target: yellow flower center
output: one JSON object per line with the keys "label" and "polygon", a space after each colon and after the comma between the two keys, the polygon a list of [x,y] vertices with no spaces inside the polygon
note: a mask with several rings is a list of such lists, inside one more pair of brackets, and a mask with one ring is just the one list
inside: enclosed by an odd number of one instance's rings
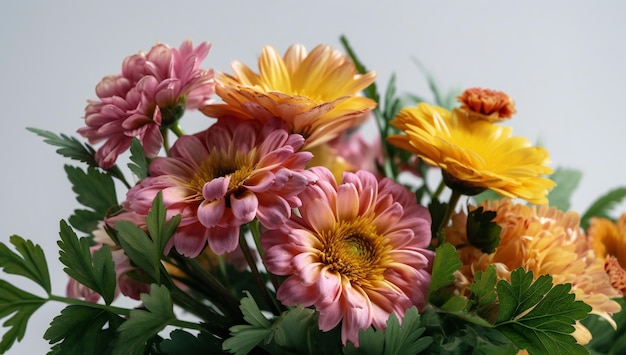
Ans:
{"label": "yellow flower center", "polygon": [[386,252],[390,249],[387,239],[377,234],[375,227],[367,217],[358,217],[349,221],[338,221],[332,229],[321,233],[320,238],[323,245],[320,256],[321,262],[329,266],[331,271],[335,271],[346,277],[353,283],[360,285],[364,285],[374,280],[383,279],[383,273],[389,260]]}
{"label": "yellow flower center", "polygon": [[247,153],[238,151],[234,155],[224,150],[214,151],[209,156],[200,166],[188,184],[189,188],[197,192],[195,197],[201,199],[203,187],[206,183],[211,181],[216,178],[230,176],[230,180],[226,196],[240,191],[244,183],[255,169],[255,156],[256,148]]}

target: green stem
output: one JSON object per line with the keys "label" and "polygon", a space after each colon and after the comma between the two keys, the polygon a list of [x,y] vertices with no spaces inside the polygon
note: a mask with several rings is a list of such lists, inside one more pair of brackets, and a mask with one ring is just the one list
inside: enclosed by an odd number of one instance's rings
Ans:
{"label": "green stem", "polygon": [[443,191],[446,185],[445,186],[445,181],[442,179],[438,186],[436,190],[433,194],[431,198],[433,200],[434,200],[438,199],[440,195]]}
{"label": "green stem", "polygon": [[[263,261],[264,255],[264,251],[260,242],[260,222],[255,218],[252,222],[248,223],[249,228],[253,237],[254,242],[258,252]],[[273,286],[275,291],[277,291],[280,285],[280,281],[277,276],[273,274],[268,271],[267,273],[270,281]]]}
{"label": "green stem", "polygon": [[239,244],[242,251],[246,259],[254,277],[256,283],[263,297],[268,305],[276,315],[280,315],[280,310],[275,301],[273,297],[271,297],[268,291],[264,281],[257,267],[256,262],[248,244],[245,238],[245,235],[242,228],[240,231]]}
{"label": "green stem", "polygon": [[177,122],[170,126],[170,130],[178,137],[185,135],[184,131],[183,131],[178,122]]}
{"label": "green stem", "polygon": [[103,309],[120,315],[128,316],[131,310],[129,309],[114,306],[103,304],[95,303],[78,299],[71,298],[53,295],[54,294],[49,294],[49,300],[60,302],[72,305],[85,306],[87,307]]}
{"label": "green stem", "polygon": [[175,319],[168,322],[171,326],[190,329],[197,330],[201,332],[207,332],[207,328],[199,324],[182,320],[176,319]]}
{"label": "green stem", "polygon": [[452,193],[450,197],[446,212],[437,229],[437,236],[439,239],[439,245],[441,245],[445,242],[445,238],[443,230],[447,225],[450,220],[462,193],[452,189]]}
{"label": "green stem", "polygon": [[168,130],[166,129],[162,129],[161,132],[163,139],[163,147],[167,156],[171,155],[170,154],[170,147]]}

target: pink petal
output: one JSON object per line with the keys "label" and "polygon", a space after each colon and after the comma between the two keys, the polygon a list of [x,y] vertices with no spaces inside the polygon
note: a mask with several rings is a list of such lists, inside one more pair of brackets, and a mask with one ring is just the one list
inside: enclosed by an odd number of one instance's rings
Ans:
{"label": "pink petal", "polygon": [[239,226],[227,227],[221,227],[217,226],[210,229],[210,235],[208,241],[209,246],[214,253],[218,254],[222,254],[226,252],[232,252],[237,248],[239,239],[239,233],[240,229]]}
{"label": "pink petal", "polygon": [[236,219],[240,221],[241,224],[247,223],[253,220],[256,214],[259,203],[257,197],[253,192],[249,191],[244,192],[239,194],[231,194],[230,199],[230,206],[232,212]]}
{"label": "pink petal", "polygon": [[207,228],[211,228],[217,226],[221,220],[224,214],[226,207],[225,198],[220,198],[215,200],[210,201],[204,200],[198,208],[197,212],[197,216],[198,220],[203,226]]}
{"label": "pink petal", "polygon": [[202,191],[203,198],[207,201],[212,201],[218,199],[223,199],[228,189],[229,184],[230,180],[230,176],[225,176],[227,177],[222,177],[216,178],[204,184]]}

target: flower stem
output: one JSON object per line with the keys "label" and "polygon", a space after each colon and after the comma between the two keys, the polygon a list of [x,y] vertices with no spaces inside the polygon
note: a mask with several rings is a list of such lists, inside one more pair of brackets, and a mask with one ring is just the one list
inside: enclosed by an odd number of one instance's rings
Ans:
{"label": "flower stem", "polygon": [[249,246],[245,238],[245,235],[242,228],[240,231],[239,244],[242,251],[249,265],[253,275],[256,283],[263,297],[268,305],[272,310],[273,314],[280,315],[280,310],[272,296],[269,293],[264,281],[258,269],[255,261]]}
{"label": "flower stem", "polygon": [[170,130],[178,137],[185,135],[184,131],[183,131],[178,122],[177,122],[170,126]]}
{"label": "flower stem", "polygon": [[86,301],[79,299],[58,296],[51,294],[49,296],[49,300],[65,303],[70,305],[85,306],[93,308],[97,308],[109,311],[116,314],[120,315],[129,316],[131,309],[124,308],[103,304]]}
{"label": "flower stem", "polygon": [[445,242],[445,236],[442,230],[446,227],[450,220],[462,193],[452,189],[452,193],[450,197],[446,212],[437,229],[437,237],[439,241],[438,244],[441,245]]}

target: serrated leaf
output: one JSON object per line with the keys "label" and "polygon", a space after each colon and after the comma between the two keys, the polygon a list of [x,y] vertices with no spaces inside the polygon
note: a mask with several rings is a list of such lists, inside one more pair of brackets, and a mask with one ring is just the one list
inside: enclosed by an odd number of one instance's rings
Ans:
{"label": "serrated leaf", "polygon": [[250,324],[242,325],[237,325],[230,328],[232,337],[225,340],[222,345],[223,350],[239,355],[247,354],[264,340],[271,332],[271,324],[263,314],[249,292],[245,291],[246,296],[242,297],[239,307],[245,319]]}
{"label": "serrated leaf", "polygon": [[56,343],[51,354],[111,354],[110,343],[113,341],[117,334],[116,330],[123,321],[119,316],[104,309],[79,305],[70,305],[62,310],[60,314],[54,318],[44,335],[44,339],[48,340],[52,344]]}
{"label": "serrated leaf", "polygon": [[155,252],[158,254],[159,258],[163,255],[163,251],[169,240],[175,231],[180,221],[181,216],[177,215],[171,218],[169,222],[166,219],[166,207],[163,205],[162,192],[158,192],[153,202],[150,211],[147,216],[146,221],[147,227],[151,237],[153,240],[157,249]]}
{"label": "serrated leaf", "polygon": [[484,253],[489,254],[493,253],[500,243],[500,235],[502,228],[496,223],[491,221],[496,217],[496,212],[487,210],[486,212],[482,206],[481,206],[468,213],[466,228],[467,239],[471,245],[479,249]]}
{"label": "serrated leaf", "polygon": [[90,146],[86,144],[81,144],[76,138],[67,136],[62,133],[60,136],[48,131],[29,127],[28,130],[44,138],[44,142],[54,146],[61,147],[55,151],[65,157],[87,163],[92,166],[97,166],[94,156],[95,156],[95,150]]}
{"label": "serrated leaf", "polygon": [[533,282],[533,271],[525,272],[522,267],[511,272],[511,281],[502,280],[497,284],[497,288],[500,305],[500,313],[497,318],[496,328],[504,334],[520,348],[528,350],[529,354],[555,354],[559,353],[574,354],[587,354],[586,349],[578,343],[571,335],[576,321],[585,318],[592,308],[581,301],[575,301],[575,295],[570,293],[571,284],[559,284],[553,287],[551,275],[542,275]]}
{"label": "serrated leaf", "polygon": [[73,211],[73,213],[68,219],[68,221],[75,229],[85,233],[89,234],[98,229],[99,228],[99,224],[102,219],[102,215],[99,213],[91,210],[83,209],[77,209]]}
{"label": "serrated leaf", "polygon": [[248,291],[245,290],[246,296],[241,299],[240,310],[241,310],[245,320],[251,325],[265,328],[269,328],[272,324],[265,317],[260,310],[254,299],[253,299]]}
{"label": "serrated leaf", "polygon": [[16,340],[20,341],[23,337],[25,333],[28,321],[33,313],[39,309],[47,300],[41,298],[17,288],[4,280],[0,280],[0,319],[10,317],[1,326],[10,328],[4,334],[0,343],[0,353],[5,353],[13,344]]}
{"label": "serrated leaf", "polygon": [[557,185],[552,189],[548,195],[549,205],[557,208],[563,211],[569,210],[571,197],[582,178],[582,172],[574,169],[557,168],[550,177]]}
{"label": "serrated leaf", "polygon": [[138,138],[134,137],[132,140],[130,148],[130,159],[132,163],[128,163],[128,168],[134,173],[136,177],[140,180],[148,176],[148,171],[149,161],[144,152],[143,147],[140,142]]}
{"label": "serrated leaf", "polygon": [[129,319],[118,328],[119,335],[114,348],[115,353],[134,354],[143,354],[145,349],[149,344],[149,341],[171,322],[176,319],[173,310],[173,303],[169,291],[165,286],[161,285],[152,284],[150,288],[150,294],[141,294],[140,297],[147,311],[136,309],[131,311]]}
{"label": "serrated leaf", "polygon": [[589,227],[590,219],[593,217],[597,217],[611,219],[609,212],[626,197],[626,187],[619,187],[611,190],[597,199],[592,204],[582,216],[581,219],[581,225],[585,230]]}
{"label": "serrated leaf", "polygon": [[491,304],[495,302],[497,298],[496,290],[497,274],[495,266],[489,265],[485,271],[485,273],[479,270],[475,273],[474,280],[470,286],[470,289],[472,293],[472,299],[476,301],[478,307],[479,307]]}
{"label": "serrated leaf", "polygon": [[440,289],[453,283],[455,279],[454,273],[462,266],[459,255],[456,250],[455,247],[448,243],[444,243],[444,244],[436,248],[435,258],[433,264],[433,268],[430,286],[429,287],[429,296]]}
{"label": "serrated leaf", "polygon": [[11,274],[24,276],[35,282],[43,288],[49,295],[51,291],[51,285],[48,267],[43,250],[39,245],[35,245],[31,240],[27,241],[16,235],[12,235],[9,240],[13,244],[20,255],[10,250],[4,243],[0,243],[0,267],[5,272]]}
{"label": "serrated leaf", "polygon": [[63,219],[60,223],[60,234],[61,240],[57,242],[59,249],[59,259],[63,265],[65,265],[64,271],[72,278],[101,295],[109,305],[113,300],[113,294],[116,282],[111,253],[108,246],[102,246],[105,250],[98,253],[97,259],[93,260],[90,250],[90,241],[86,238],[78,238],[72,229]]}
{"label": "serrated leaf", "polygon": [[426,329],[420,326],[420,316],[416,307],[412,307],[406,311],[402,321],[402,326],[394,313],[391,313],[387,321],[387,327],[383,330],[374,330],[370,327],[368,330],[359,330],[359,348],[356,348],[349,342],[344,350],[344,354],[380,354],[389,355],[416,354],[426,349],[432,342],[432,337],[421,337]]}
{"label": "serrated leaf", "polygon": [[86,172],[80,168],[66,165],[65,170],[69,180],[73,185],[73,190],[77,195],[76,200],[83,205],[92,209],[102,217],[104,217],[110,208],[118,205],[114,183],[112,178],[109,174],[103,173],[93,167],[89,167]]}

